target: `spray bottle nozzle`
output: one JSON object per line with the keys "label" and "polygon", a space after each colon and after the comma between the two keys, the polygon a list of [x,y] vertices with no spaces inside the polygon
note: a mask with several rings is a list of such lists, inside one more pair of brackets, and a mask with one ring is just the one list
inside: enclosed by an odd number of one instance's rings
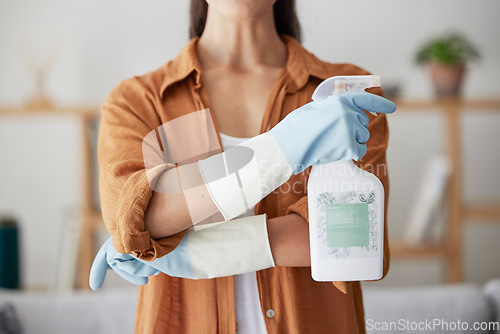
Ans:
{"label": "spray bottle nozzle", "polygon": [[[376,75],[355,75],[353,76],[335,76],[327,79],[320,83],[313,93],[312,98],[314,100],[319,100],[326,99],[328,96],[353,91],[363,91],[368,88],[373,87],[380,87],[380,76]],[[378,115],[373,112],[369,112],[376,116]]]}

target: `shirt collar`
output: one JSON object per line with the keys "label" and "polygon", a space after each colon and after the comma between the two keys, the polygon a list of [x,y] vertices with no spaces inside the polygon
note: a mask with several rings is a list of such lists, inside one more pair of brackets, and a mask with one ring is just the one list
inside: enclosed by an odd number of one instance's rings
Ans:
{"label": "shirt collar", "polygon": [[160,90],[160,96],[162,96],[167,88],[171,85],[186,78],[194,71],[197,73],[197,82],[200,80],[201,66],[198,60],[196,48],[196,45],[199,38],[197,37],[191,39],[185,47],[181,51],[176,58],[168,62],[164,67],[164,78]]}
{"label": "shirt collar", "polygon": [[[309,52],[295,39],[286,35],[280,35],[285,43],[287,50],[287,62],[285,66],[286,71],[290,80],[290,84],[287,89],[292,92],[300,89],[305,86],[309,79],[310,75],[322,79],[327,79],[327,72],[322,65],[325,64]],[[194,72],[196,73],[196,83],[199,84],[201,75],[201,66],[198,60],[196,46],[199,38],[194,36],[181,51],[176,58],[165,65],[164,78],[159,92],[161,97],[169,86],[184,79]]]}

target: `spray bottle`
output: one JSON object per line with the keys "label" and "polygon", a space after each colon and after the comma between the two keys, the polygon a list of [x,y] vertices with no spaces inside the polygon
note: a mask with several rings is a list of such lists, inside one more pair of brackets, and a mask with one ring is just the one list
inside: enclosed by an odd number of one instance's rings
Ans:
{"label": "spray bottle", "polygon": [[[312,278],[317,281],[355,281],[381,279],[383,272],[384,199],[384,189],[382,184],[376,176],[356,166],[352,160],[341,160],[313,167],[308,182],[308,199]],[[362,91],[367,88],[380,86],[380,76],[340,76],[332,77],[324,81],[317,87],[312,96],[313,101],[324,99],[333,94],[339,94],[350,91]]]}

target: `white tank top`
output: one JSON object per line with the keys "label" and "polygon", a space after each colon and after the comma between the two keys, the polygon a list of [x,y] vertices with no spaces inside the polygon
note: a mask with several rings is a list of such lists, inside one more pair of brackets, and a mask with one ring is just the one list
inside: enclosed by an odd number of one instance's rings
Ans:
{"label": "white tank top", "polygon": [[[256,272],[237,275],[234,275],[235,309],[238,334],[266,334],[267,332],[260,302],[256,276]],[[241,143],[249,138],[245,138],[233,137],[220,133],[223,148],[226,150],[231,147]],[[253,208],[241,216],[250,216],[254,215]]]}

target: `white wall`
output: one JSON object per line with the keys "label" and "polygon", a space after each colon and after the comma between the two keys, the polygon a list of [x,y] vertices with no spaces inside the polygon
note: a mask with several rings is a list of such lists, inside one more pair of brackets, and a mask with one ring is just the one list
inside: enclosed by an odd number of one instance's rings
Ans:
{"label": "white wall", "polygon": [[[39,64],[57,44],[60,48],[48,77],[47,88],[51,97],[60,104],[98,105],[120,80],[155,69],[176,55],[187,40],[188,1],[89,0],[85,1],[43,0],[0,1],[0,104],[20,104],[32,93],[33,83],[26,61],[20,51],[22,44],[30,49]],[[464,89],[466,97],[500,97],[498,82],[500,75],[500,23],[497,18],[500,8],[500,2],[495,0],[430,0],[412,1],[390,0],[375,1],[361,0],[355,1],[299,0],[298,5],[304,33],[304,45],[321,58],[333,62],[352,62],[381,75],[384,83],[401,83],[404,98],[430,98],[432,93],[426,73],[414,65],[412,58],[417,47],[429,37],[450,29],[459,29],[476,42],[483,55],[482,61],[471,66]],[[21,217],[25,244],[23,259],[26,286],[52,286],[54,278],[57,231],[63,224],[63,209],[78,203],[79,186],[78,173],[78,154],[72,151],[79,145],[75,124],[69,119],[42,121],[44,130],[27,120],[25,134],[34,141],[45,138],[39,143],[53,159],[54,168],[45,167],[51,160],[43,161],[45,181],[51,180],[50,196],[44,197],[43,189],[36,191],[43,201],[31,200],[13,180],[24,170],[8,159],[16,155],[9,140],[12,127],[1,118],[0,167],[0,211],[12,211]],[[439,115],[400,114],[390,116],[391,140],[388,155],[391,177],[390,229],[393,234],[402,234],[426,159],[443,149],[443,121]],[[465,200],[500,199],[500,182],[496,172],[500,157],[497,146],[500,141],[500,115],[473,114],[464,118],[464,180]],[[500,236],[500,225],[472,225],[466,229],[466,280],[483,281],[500,274],[495,256],[500,250],[496,241]],[[393,261],[392,273],[382,284],[436,283],[441,279],[442,264],[438,261],[424,263]],[[18,150],[29,146],[26,142],[19,142]],[[58,138],[66,138],[63,142],[51,138],[51,132]],[[35,154],[31,158],[36,161],[44,158]],[[58,158],[62,152],[67,152],[66,158]]]}
{"label": "white wall", "polygon": [[468,1],[464,0],[427,0],[415,1],[385,0],[379,1],[360,0],[356,1],[299,1],[305,35],[305,45],[320,57],[329,61],[352,62],[360,65],[375,73],[380,73],[386,81],[401,82],[404,86],[404,95],[410,97],[426,97],[432,94],[427,78],[421,70],[413,64],[413,57],[416,49],[430,37],[440,34],[445,31],[457,29],[463,32],[477,44],[484,56],[480,64],[471,66],[471,71],[465,87],[465,96],[487,96],[498,95],[500,91],[497,82],[500,72],[500,24],[497,18],[500,7],[500,2],[493,0]]}

